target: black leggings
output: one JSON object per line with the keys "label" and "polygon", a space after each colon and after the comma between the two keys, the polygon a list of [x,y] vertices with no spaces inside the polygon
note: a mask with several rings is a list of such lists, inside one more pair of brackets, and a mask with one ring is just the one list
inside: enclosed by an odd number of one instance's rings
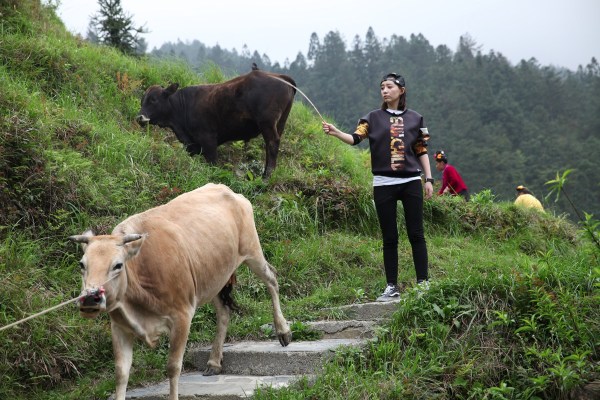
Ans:
{"label": "black leggings", "polygon": [[383,239],[383,254],[385,271],[387,283],[397,284],[398,276],[398,236],[397,213],[397,200],[401,201],[403,205],[407,233],[411,246],[414,265],[418,282],[428,279],[428,257],[423,225],[423,190],[421,180],[415,180],[404,184],[381,186],[375,186],[373,191],[375,204]]}

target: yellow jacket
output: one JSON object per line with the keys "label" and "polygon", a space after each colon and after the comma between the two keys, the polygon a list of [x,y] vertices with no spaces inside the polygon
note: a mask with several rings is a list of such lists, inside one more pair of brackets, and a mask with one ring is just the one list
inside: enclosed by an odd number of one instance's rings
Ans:
{"label": "yellow jacket", "polygon": [[539,210],[544,211],[544,209],[540,201],[530,194],[520,194],[516,199],[514,204],[520,206],[534,208]]}

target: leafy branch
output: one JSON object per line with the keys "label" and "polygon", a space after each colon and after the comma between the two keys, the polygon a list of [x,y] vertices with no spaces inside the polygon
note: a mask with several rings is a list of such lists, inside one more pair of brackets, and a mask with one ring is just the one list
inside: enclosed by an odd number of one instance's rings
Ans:
{"label": "leafy branch", "polygon": [[556,193],[555,202],[558,202],[561,193],[562,193],[576,213],[579,219],[580,223],[583,227],[585,232],[589,235],[590,239],[600,248],[600,241],[598,238],[598,228],[600,225],[600,221],[593,218],[593,214],[584,213],[585,217],[584,219],[581,214],[570,198],[564,187],[567,181],[567,176],[574,170],[570,169],[566,169],[561,175],[557,170],[556,179],[548,181],[544,184],[550,185],[550,191],[546,197],[547,200],[553,193]]}

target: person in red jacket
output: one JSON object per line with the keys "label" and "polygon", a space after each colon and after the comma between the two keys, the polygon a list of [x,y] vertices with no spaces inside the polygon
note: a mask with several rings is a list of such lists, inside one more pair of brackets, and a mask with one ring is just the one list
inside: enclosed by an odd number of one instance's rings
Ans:
{"label": "person in red jacket", "polygon": [[434,158],[436,163],[436,169],[442,173],[442,185],[437,195],[441,195],[447,193],[454,195],[460,195],[467,201],[469,201],[469,194],[468,189],[461,176],[456,169],[456,168],[449,164],[446,156],[443,150],[441,151],[437,151]]}

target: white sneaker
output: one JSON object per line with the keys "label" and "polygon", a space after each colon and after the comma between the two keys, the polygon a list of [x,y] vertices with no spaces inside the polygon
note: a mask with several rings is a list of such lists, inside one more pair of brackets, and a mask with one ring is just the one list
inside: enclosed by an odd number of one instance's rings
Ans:
{"label": "white sneaker", "polygon": [[391,301],[400,296],[400,292],[398,286],[392,284],[388,284],[381,296],[380,296],[375,300],[379,302],[384,302]]}

